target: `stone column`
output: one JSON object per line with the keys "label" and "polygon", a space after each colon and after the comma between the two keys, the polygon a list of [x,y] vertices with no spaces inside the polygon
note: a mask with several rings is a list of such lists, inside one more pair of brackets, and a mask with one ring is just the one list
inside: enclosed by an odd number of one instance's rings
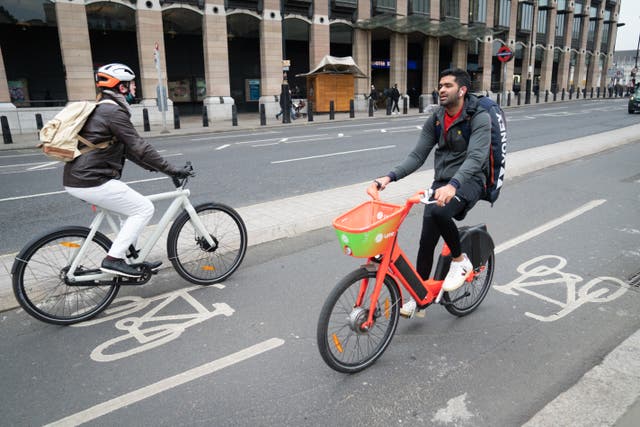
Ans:
{"label": "stone column", "polygon": [[313,22],[310,29],[309,58],[309,69],[311,69],[317,65],[322,59],[326,55],[330,54],[330,29],[328,15],[328,0],[314,0],[314,11]]}
{"label": "stone column", "polygon": [[407,53],[408,44],[407,35],[405,34],[392,33],[390,37],[390,80],[389,84],[391,88],[396,82],[398,85],[398,89],[401,94],[406,94],[407,76]]}
{"label": "stone column", "polygon": [[62,59],[65,73],[67,96],[69,101],[92,100],[96,98],[96,89],[86,12],[84,4],[70,0],[58,0],[55,4],[55,8]]}
{"label": "stone column", "polygon": [[277,98],[281,92],[281,86],[283,82],[282,57],[283,54],[282,49],[282,17],[280,11],[280,2],[277,0],[265,0],[264,5],[263,18],[260,23],[260,49],[261,71],[261,95],[259,103],[265,105],[265,111],[268,118],[280,111],[280,107]]}
{"label": "stone column", "polygon": [[576,88],[584,89],[586,82],[586,51],[589,26],[589,20],[590,0],[586,0],[583,9],[582,25],[579,45],[574,77],[574,85]]}
{"label": "stone column", "polygon": [[[135,16],[139,66],[139,75],[136,79],[141,90],[137,91],[137,96],[142,95],[141,103],[133,106],[132,110],[136,112],[132,114],[135,123],[142,122],[142,109],[146,107],[148,111],[150,123],[161,123],[162,113],[158,110],[157,97],[158,75],[154,55],[156,42],[160,56],[160,70],[163,80],[162,85],[167,88],[166,58],[161,7],[158,0],[151,0],[152,8],[137,8]],[[168,110],[164,117],[172,117],[173,102],[167,97]]]}
{"label": "stone column", "polygon": [[618,2],[615,8],[612,12],[613,16],[612,22],[610,24],[610,30],[607,48],[607,55],[604,61],[602,74],[600,84],[601,91],[607,87],[608,82],[607,71],[613,62],[613,56],[617,34],[618,15],[620,7],[620,2]]}
{"label": "stone column", "polygon": [[[482,43],[481,43],[479,55],[479,64],[482,68],[482,73],[480,77],[480,91],[491,91],[491,84],[493,56],[493,36],[485,36]],[[489,1],[487,4],[487,9],[486,28],[493,28],[494,23],[495,5],[495,1]]]}
{"label": "stone column", "polygon": [[432,103],[431,95],[434,89],[437,89],[439,81],[439,38],[427,36],[425,41],[423,55],[422,91],[429,101],[426,105]]}
{"label": "stone column", "polygon": [[8,86],[8,79],[7,79],[1,47],[0,48],[0,107],[4,104],[10,104],[11,102]]}
{"label": "stone column", "polygon": [[[371,35],[370,31],[358,29],[353,29],[353,56],[354,60],[361,70],[366,74],[368,78],[355,78],[355,108],[359,111],[364,111],[368,109],[366,98],[370,92],[371,78]],[[358,1],[358,20],[364,20],[369,19],[371,15],[371,2],[365,1]]]}
{"label": "stone column", "polygon": [[523,64],[523,68],[521,78],[520,88],[526,99],[526,90],[527,80],[530,80],[531,84],[531,90],[530,95],[533,99],[533,91],[535,71],[536,45],[538,18],[538,6],[537,1],[534,2],[531,34],[529,36],[529,41],[528,46],[524,49]]}
{"label": "stone column", "polygon": [[557,84],[557,90],[560,94],[564,88],[567,92],[569,88],[569,71],[571,59],[571,46],[573,22],[574,16],[573,9],[570,9],[570,12],[565,14],[564,33],[562,50],[559,57]]}
{"label": "stone column", "polygon": [[588,67],[586,87],[588,91],[595,86],[597,86],[600,58],[600,48],[602,40],[602,35],[604,24],[603,20],[605,3],[603,2],[598,8],[596,25],[594,39],[594,46],[590,62]]}
{"label": "stone column", "polygon": [[[510,25],[508,35],[508,47],[510,47],[515,55],[516,43],[515,45],[517,26],[517,20],[518,0],[511,0],[510,21]],[[502,75],[502,71],[501,70],[502,79],[504,83],[507,93],[512,91],[513,87],[513,81],[515,64],[515,60],[507,62],[506,75]]]}
{"label": "stone column", "polygon": [[545,36],[545,49],[543,53],[543,57],[541,67],[541,75],[539,88],[541,100],[543,97],[546,90],[551,90],[554,57],[555,27],[557,10],[554,8],[547,11],[547,32]]}
{"label": "stone column", "polygon": [[4,115],[8,117],[9,125],[13,133],[19,125],[17,121],[16,107],[11,102],[5,67],[1,47],[0,50],[0,116]]}
{"label": "stone column", "polygon": [[455,39],[453,44],[453,48],[452,61],[454,68],[460,68],[466,70],[467,66],[467,42],[463,40],[459,40]]}
{"label": "stone column", "polygon": [[207,114],[209,119],[231,119],[234,100],[230,95],[230,83],[226,15],[224,2],[217,0],[207,0],[203,18],[203,45],[206,91],[206,96],[202,104],[207,107]]}

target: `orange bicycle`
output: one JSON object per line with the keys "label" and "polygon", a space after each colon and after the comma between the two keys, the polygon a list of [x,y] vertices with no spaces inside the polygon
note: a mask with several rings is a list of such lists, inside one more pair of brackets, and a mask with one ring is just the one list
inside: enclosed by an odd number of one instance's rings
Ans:
{"label": "orange bicycle", "polygon": [[358,206],[335,219],[333,224],[344,253],[355,257],[368,258],[366,263],[343,278],[334,288],[323,305],[317,327],[317,342],[321,356],[330,367],[339,372],[354,373],[369,367],[381,356],[390,343],[397,326],[403,300],[402,287],[415,300],[419,310],[423,310],[434,303],[443,305],[453,315],[464,316],[474,311],[485,297],[491,285],[495,264],[494,245],[485,225],[465,226],[459,229],[462,249],[472,262],[474,269],[462,287],[452,292],[443,291],[442,286],[451,261],[450,251],[445,243],[439,257],[433,278],[423,281],[398,244],[398,229],[414,205],[418,203],[433,203],[428,194],[421,190],[408,199],[404,206],[379,201],[378,192],[370,188],[368,192],[373,199]]}

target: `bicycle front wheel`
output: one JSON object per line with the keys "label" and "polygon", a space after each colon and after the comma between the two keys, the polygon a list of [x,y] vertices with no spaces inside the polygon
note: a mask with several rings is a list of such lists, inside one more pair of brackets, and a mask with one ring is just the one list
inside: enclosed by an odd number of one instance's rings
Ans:
{"label": "bicycle front wheel", "polygon": [[[395,281],[386,275],[375,309],[373,326],[366,331],[360,327],[368,319],[370,304],[376,281],[376,272],[361,268],[350,273],[337,284],[328,297],[321,311],[317,328],[317,340],[319,351],[324,361],[334,370],[345,373],[355,373],[372,365],[383,353],[390,343],[397,326],[399,318],[399,292]],[[363,295],[362,304],[357,306],[358,295]]]}
{"label": "bicycle front wheel", "polygon": [[193,283],[203,285],[209,285],[223,281],[231,275],[240,265],[245,255],[247,247],[247,233],[245,224],[239,214],[232,208],[222,204],[215,203],[201,204],[195,207],[196,212],[214,244],[209,244],[205,238],[199,233],[191,222],[189,214],[185,211],[175,220],[168,234],[167,249],[170,261],[180,276]]}
{"label": "bicycle front wheel", "polygon": [[486,262],[475,269],[476,274],[474,278],[471,282],[465,282],[463,286],[451,292],[444,292],[443,297],[446,310],[452,314],[461,317],[469,314],[477,308],[486,296],[491,286],[495,265],[495,255],[492,251]]}
{"label": "bicycle front wheel", "polygon": [[[69,283],[66,278],[66,274],[80,247],[85,243],[90,229],[83,227],[65,227],[33,240],[17,255],[12,268],[13,291],[18,302],[27,313],[40,320],[52,324],[67,325],[90,319],[106,308],[116,296],[119,286],[115,278],[98,284],[92,283]],[[92,273],[99,272],[100,266],[111,245],[111,241],[101,233],[96,233],[77,269],[74,275],[79,276],[83,273]]]}

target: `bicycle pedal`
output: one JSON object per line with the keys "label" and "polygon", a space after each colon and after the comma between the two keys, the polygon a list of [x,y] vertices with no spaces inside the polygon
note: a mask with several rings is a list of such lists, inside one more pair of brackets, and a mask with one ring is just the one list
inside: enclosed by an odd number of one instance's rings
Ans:
{"label": "bicycle pedal", "polygon": [[417,309],[415,313],[415,317],[420,318],[424,318],[426,315],[426,310],[424,309]]}

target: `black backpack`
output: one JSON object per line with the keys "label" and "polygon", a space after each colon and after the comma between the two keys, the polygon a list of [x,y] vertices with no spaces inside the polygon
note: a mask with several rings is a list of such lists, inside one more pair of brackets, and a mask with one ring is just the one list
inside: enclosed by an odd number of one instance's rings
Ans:
{"label": "black backpack", "polygon": [[[505,115],[501,107],[489,97],[480,96],[478,99],[478,107],[488,112],[491,120],[491,140],[489,158],[489,167],[484,171],[486,178],[486,187],[481,199],[490,202],[492,205],[498,198],[505,179],[505,168],[507,145],[508,141],[507,126]],[[463,125],[462,132],[465,139],[468,143],[471,133],[470,120],[466,120]],[[442,126],[438,121],[435,128],[436,144],[439,140]]]}

